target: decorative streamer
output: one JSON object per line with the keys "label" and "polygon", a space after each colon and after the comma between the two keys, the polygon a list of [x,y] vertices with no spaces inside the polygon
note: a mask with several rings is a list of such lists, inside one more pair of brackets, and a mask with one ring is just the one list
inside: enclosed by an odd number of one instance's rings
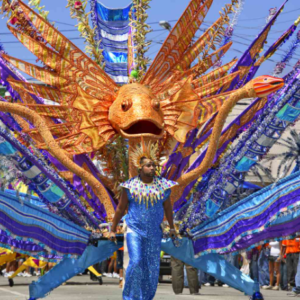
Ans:
{"label": "decorative streamer", "polygon": [[261,32],[257,37],[251,44],[239,60],[236,66],[232,69],[231,74],[239,70],[240,70],[240,74],[232,81],[228,90],[232,90],[240,87],[250,81],[253,76],[250,79],[249,72],[256,62],[259,56],[259,53],[262,52],[264,44],[266,41],[269,32],[272,26],[281,12],[282,12],[287,0],[285,0],[280,8],[270,20],[266,25]]}
{"label": "decorative streamer", "polygon": [[95,29],[95,38],[102,52],[105,67],[104,68],[105,72],[110,75],[113,80],[119,84],[124,84],[128,82],[128,72],[127,68],[128,54],[128,42],[130,28],[129,23],[129,13],[133,4],[130,4],[124,8],[116,9],[111,9],[106,7],[97,0],[91,0],[92,21]]}
{"label": "decorative streamer", "polygon": [[[243,8],[245,1],[246,0],[239,0],[235,2],[237,3],[233,3],[231,4],[235,5],[235,11],[229,24],[227,28],[226,29],[223,39],[223,40],[220,46],[222,47],[223,46],[230,42],[234,31],[234,28],[238,21],[238,19],[243,9]],[[217,61],[217,63],[213,66],[217,68],[221,66],[222,66],[222,61],[221,59]]]}
{"label": "decorative streamer", "polygon": [[280,240],[292,238],[296,237],[295,231],[299,228],[300,220],[300,172],[297,172],[279,181],[276,187],[270,185],[247,197],[230,207],[190,231],[193,240],[193,244],[196,254],[203,255],[210,253],[222,253],[234,252],[246,249],[250,250],[258,245],[267,243],[271,240]]}
{"label": "decorative streamer", "polygon": [[287,64],[291,59],[293,56],[293,55],[299,46],[300,44],[300,31],[298,31],[297,34],[296,38],[293,40],[289,49],[286,53],[284,57],[282,59],[280,63],[279,61],[276,65],[273,73],[275,76],[281,74],[287,65]]}
{"label": "decorative streamer", "polygon": [[[176,167],[177,173],[173,172],[171,179],[175,180],[188,163],[191,154],[200,149],[207,141],[210,135],[214,120],[216,115],[214,115],[201,129],[200,134],[196,129],[191,132],[189,137],[183,147],[178,149],[179,144],[177,144],[164,167],[163,176],[169,176],[171,170]],[[292,26],[290,26],[286,32],[273,44],[269,48],[264,54],[251,69],[247,76],[246,83],[253,78],[260,66],[262,62],[272,56],[275,52],[292,34],[295,30],[298,24],[300,19],[297,19]],[[234,126],[236,129],[237,124],[242,125],[240,129],[236,132],[238,133],[241,132],[247,128],[251,124],[247,121],[243,126],[241,120],[242,119],[248,119],[245,114],[247,114],[247,110],[241,113],[224,131],[225,134],[227,130],[228,131],[232,131],[231,126]],[[185,190],[182,197],[178,201],[174,206],[176,210],[186,201],[185,197],[189,196],[189,192],[193,185],[189,185]],[[260,100],[256,100],[248,107],[255,110],[255,106],[259,105]],[[221,148],[219,153],[223,153],[225,148]],[[224,147],[228,146],[228,142],[233,141],[233,139],[227,142]],[[187,154],[181,154],[181,148],[184,153],[189,153]],[[246,53],[254,49],[249,48]],[[256,116],[254,114],[252,120],[255,120]],[[259,39],[260,37],[256,38]]]}
{"label": "decorative streamer", "polygon": [[207,184],[207,188],[204,195],[200,195],[201,199],[193,199],[193,204],[189,206],[184,217],[186,225],[191,228],[202,222],[213,215],[224,205],[224,201],[235,191],[241,181],[241,174],[249,170],[250,167],[258,161],[260,157],[266,153],[281,135],[288,125],[295,121],[300,113],[299,107],[300,103],[299,93],[300,83],[298,78],[300,71],[296,70],[283,88],[273,96],[273,101],[269,101],[262,113],[255,123],[260,125],[254,125],[248,129],[231,152],[226,154],[220,161],[220,166],[211,177]]}
{"label": "decorative streamer", "polygon": [[133,65],[137,73],[136,77],[137,77],[138,82],[146,72],[148,63],[149,65],[150,59],[144,55],[148,50],[151,43],[146,41],[146,35],[151,31],[150,26],[146,24],[148,16],[146,12],[149,7],[150,0],[133,0],[132,3],[133,4],[130,13],[130,21],[131,19],[130,25],[131,29],[130,34],[130,39],[131,43],[130,47],[132,47],[130,51],[131,53],[131,57],[133,61]]}
{"label": "decorative streamer", "polygon": [[269,11],[269,15],[266,19],[266,23],[268,23],[275,15],[277,11],[277,7],[273,7],[275,8],[270,8]]}
{"label": "decorative streamer", "polygon": [[80,32],[80,36],[84,38],[86,44],[85,51],[99,66],[104,67],[103,62],[103,50],[99,46],[99,42],[96,38],[96,28],[91,28],[89,24],[89,14],[91,13],[85,11],[88,1],[89,0],[78,1],[72,0],[68,0],[68,5],[66,6],[70,8],[70,14],[72,19],[77,19],[78,21],[77,27],[79,32]]}

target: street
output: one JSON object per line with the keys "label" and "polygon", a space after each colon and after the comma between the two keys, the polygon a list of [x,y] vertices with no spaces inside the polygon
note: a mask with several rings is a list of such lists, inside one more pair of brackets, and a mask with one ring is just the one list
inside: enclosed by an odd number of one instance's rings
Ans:
{"label": "street", "polygon": [[[68,281],[66,285],[62,286],[50,293],[51,294],[45,298],[49,300],[83,300],[87,299],[98,300],[121,300],[121,294],[122,292],[118,285],[118,279],[104,278],[104,283],[101,287],[98,283],[90,281],[89,276],[85,275],[83,276],[77,276]],[[158,286],[158,290],[156,294],[155,300],[178,300],[183,299],[216,300],[245,300],[250,298],[242,294],[242,293],[231,288],[215,287],[203,287],[200,291],[201,295],[197,296],[193,296],[189,295],[188,289],[184,289],[183,295],[174,296],[170,282],[166,281]],[[15,285],[12,289],[8,285],[8,280],[1,276],[0,279],[0,300],[23,300],[28,299],[28,284],[34,280],[38,279],[35,277],[29,278],[17,277],[14,279]],[[268,291],[263,290],[262,292],[266,300],[280,300],[291,299],[287,295],[286,291]]]}

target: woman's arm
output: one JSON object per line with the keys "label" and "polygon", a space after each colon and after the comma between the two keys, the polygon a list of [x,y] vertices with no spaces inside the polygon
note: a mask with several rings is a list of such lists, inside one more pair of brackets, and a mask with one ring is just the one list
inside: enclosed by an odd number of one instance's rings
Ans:
{"label": "woman's arm", "polygon": [[120,200],[115,212],[115,213],[112,226],[111,228],[111,232],[109,236],[110,239],[115,239],[115,235],[117,228],[117,226],[123,216],[128,205],[128,201],[127,194],[125,189],[123,189],[122,192]]}
{"label": "woman's arm", "polygon": [[169,224],[170,228],[170,236],[172,237],[176,237],[176,232],[174,227],[173,218],[173,214],[172,205],[169,197],[163,204],[165,213],[165,215]]}

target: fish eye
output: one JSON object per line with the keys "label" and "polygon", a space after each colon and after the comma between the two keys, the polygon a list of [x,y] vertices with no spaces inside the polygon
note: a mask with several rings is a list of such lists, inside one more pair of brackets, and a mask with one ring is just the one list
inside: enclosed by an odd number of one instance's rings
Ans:
{"label": "fish eye", "polygon": [[121,107],[124,112],[130,109],[132,105],[132,101],[127,99],[126,99],[122,101]]}
{"label": "fish eye", "polygon": [[152,107],[156,110],[158,111],[160,108],[160,101],[157,99],[153,99],[152,102]]}
{"label": "fish eye", "polygon": [[268,79],[269,78],[264,78],[264,81],[267,81]]}

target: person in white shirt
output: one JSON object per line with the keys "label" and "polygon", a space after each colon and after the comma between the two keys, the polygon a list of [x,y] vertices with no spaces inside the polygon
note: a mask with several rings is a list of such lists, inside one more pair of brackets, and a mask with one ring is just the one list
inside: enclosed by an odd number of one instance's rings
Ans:
{"label": "person in white shirt", "polygon": [[[280,278],[280,264],[281,258],[280,256],[281,242],[275,241],[269,243],[270,252],[269,261],[269,267],[270,281],[270,285],[265,289],[279,290]],[[276,274],[276,282],[275,286],[273,286],[274,282],[274,270]]]}

